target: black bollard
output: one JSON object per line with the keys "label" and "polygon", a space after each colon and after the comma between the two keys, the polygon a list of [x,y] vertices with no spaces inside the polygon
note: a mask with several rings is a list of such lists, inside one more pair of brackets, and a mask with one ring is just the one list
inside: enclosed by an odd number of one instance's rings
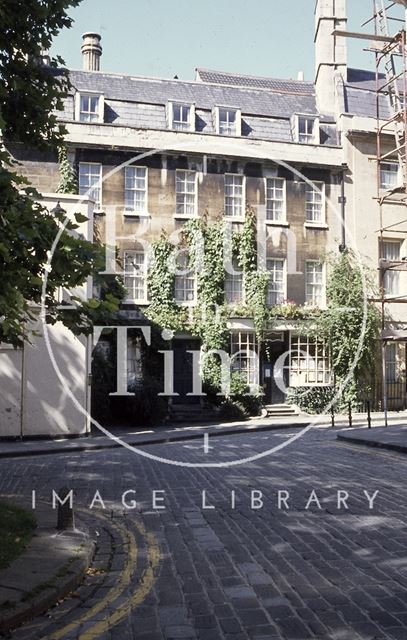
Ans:
{"label": "black bollard", "polygon": [[368,400],[367,403],[367,414],[368,424],[368,428],[371,428],[371,409],[370,400]]}
{"label": "black bollard", "polygon": [[350,401],[348,404],[348,414],[349,426],[352,427],[352,406]]}
{"label": "black bollard", "polygon": [[[74,521],[74,517],[73,504],[71,509],[70,499],[66,496],[68,496],[71,490],[65,487],[64,487],[58,492],[58,496],[62,499],[63,503],[58,502],[57,527],[58,530],[72,530],[75,528]],[[63,500],[67,498],[66,501]]]}
{"label": "black bollard", "polygon": [[331,426],[334,427],[335,425],[335,416],[334,407],[332,403],[331,408]]}

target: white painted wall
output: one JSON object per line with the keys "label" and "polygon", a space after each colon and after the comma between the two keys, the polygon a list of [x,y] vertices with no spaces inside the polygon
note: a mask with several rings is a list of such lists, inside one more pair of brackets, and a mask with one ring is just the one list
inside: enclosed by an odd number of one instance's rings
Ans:
{"label": "white painted wall", "polygon": [[[89,430],[89,424],[85,412],[90,407],[90,388],[88,384],[89,364],[90,363],[88,341],[85,337],[77,338],[60,323],[48,327],[49,342],[59,371],[59,377],[49,356],[41,321],[29,328],[39,330],[41,336],[32,336],[31,343],[25,343],[24,348],[19,350],[14,349],[8,345],[0,344],[0,437],[62,436],[83,434]],[[81,224],[79,231],[87,239],[92,239],[93,231],[93,202],[87,199],[82,202],[80,196],[56,194],[44,194],[42,202],[51,210],[58,202],[71,218],[76,211],[88,215],[89,221]],[[90,280],[81,290],[74,293],[85,296],[91,295]],[[84,411],[76,406],[68,392],[69,390]]]}

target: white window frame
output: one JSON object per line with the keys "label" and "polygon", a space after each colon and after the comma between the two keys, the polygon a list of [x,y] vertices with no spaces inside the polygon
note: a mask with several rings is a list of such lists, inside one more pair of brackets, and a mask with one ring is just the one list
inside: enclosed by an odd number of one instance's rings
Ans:
{"label": "white window frame", "polygon": [[[308,226],[326,226],[326,186],[324,181],[313,181],[312,185],[305,181],[305,224]],[[309,217],[309,213],[312,209],[314,212],[317,205],[320,205],[319,212],[320,210],[320,219],[312,219]],[[322,197],[320,204],[317,199],[315,199],[315,195]],[[308,200],[309,194],[312,194],[312,200]],[[317,187],[315,190],[314,185]]]}
{"label": "white window frame", "polygon": [[254,331],[240,330],[232,330],[230,336],[230,344],[231,370],[240,372],[245,374],[246,379],[246,383],[249,387],[253,387],[259,383],[259,359],[257,351],[257,346],[256,335]]}
{"label": "white window frame", "polygon": [[[266,224],[284,224],[287,219],[287,184],[286,179],[275,176],[269,176],[265,178],[265,195],[266,217]],[[273,186],[271,189],[275,196],[276,189],[282,189],[282,199],[275,197],[269,197],[269,183],[276,182],[282,185],[281,187]],[[273,214],[273,203],[282,203],[281,217],[279,218],[269,214]],[[269,209],[269,203],[270,205],[270,212]]]}
{"label": "white window frame", "polygon": [[[175,101],[171,100],[167,102],[167,124],[169,128],[175,131],[184,132],[195,132],[195,104],[179,101]],[[189,108],[189,113],[188,118],[185,122],[185,126],[176,126],[174,119],[174,106],[178,106],[182,108]]]}
{"label": "white window frame", "polygon": [[[90,198],[95,199],[95,211],[102,211],[102,196],[103,198],[102,189],[102,163],[86,162],[79,162],[79,195],[86,195]],[[90,185],[83,189],[81,185],[81,168],[86,166],[99,167],[99,183],[97,187],[93,187]],[[92,192],[95,188],[99,193],[99,200],[96,200]]]}
{"label": "white window frame", "polygon": [[[267,304],[270,306],[276,305],[280,305],[285,303],[287,299],[287,276],[286,261],[284,258],[276,257],[271,257],[266,259],[266,268],[270,275],[267,292]],[[272,273],[275,273],[277,271],[282,274],[282,290],[271,289],[272,280],[271,279]],[[271,269],[271,263],[282,263],[282,269]],[[273,294],[276,294],[277,301],[272,301]],[[279,300],[279,295],[281,297]]]}
{"label": "white window frame", "polygon": [[[124,214],[127,216],[139,216],[148,215],[148,168],[144,166],[132,165],[124,167]],[[136,186],[130,187],[126,187],[126,183],[132,173],[135,181],[136,180],[144,179],[144,188],[140,188]],[[136,193],[139,192],[144,192],[144,207],[141,209],[135,209]],[[133,206],[126,205],[127,193],[133,193]],[[144,177],[137,176],[138,170],[144,170]]]}
{"label": "white window frame", "polygon": [[[400,186],[401,182],[400,164],[396,161],[391,160],[387,160],[380,163],[380,190],[385,191],[390,191],[396,187]],[[387,166],[387,172],[395,176],[395,180],[394,184],[389,185],[389,183],[386,183],[383,178],[386,171],[385,166]]]}
{"label": "white window frame", "polygon": [[[294,114],[292,121],[292,125],[294,141],[300,144],[311,144],[316,145],[320,143],[319,139],[320,135],[319,118],[315,116],[308,114]],[[313,122],[313,134],[306,134],[300,133],[300,120],[311,121]]]}
{"label": "white window frame", "polygon": [[[198,172],[194,170],[184,169],[177,169],[175,172],[175,218],[188,219],[198,217]],[[194,189],[193,196],[194,194],[193,213],[186,213],[187,206],[186,199],[187,195],[190,195],[188,191],[184,190],[178,190],[183,181],[185,183],[181,178],[181,174],[194,174],[193,180],[194,182]],[[183,210],[182,214],[177,208],[182,206]],[[183,199],[183,203],[181,203],[181,196]],[[179,198],[180,202],[177,202]]]}
{"label": "white window frame", "polygon": [[[403,241],[390,239],[384,239],[382,247],[383,254],[382,259],[388,263],[401,261]],[[384,272],[383,281],[384,295],[391,297],[398,296],[400,293],[400,277],[401,271],[398,271],[389,269]],[[396,258],[386,256],[386,247],[397,247],[398,249]]]}
{"label": "white window frame", "polygon": [[[220,105],[216,105],[213,110],[214,128],[215,132],[220,135],[235,137],[241,136],[241,110],[235,107]],[[221,112],[225,112],[228,114],[233,112],[235,115],[235,119],[234,132],[227,130],[231,128],[227,124],[224,128],[221,122]],[[228,122],[229,118],[227,116],[226,121]]]}
{"label": "white window frame", "polygon": [[[289,342],[289,387],[298,387],[331,386],[332,382],[332,374],[329,350],[328,346],[324,342],[313,336],[298,334],[290,331]],[[314,357],[310,353],[310,345],[315,349]]]}
{"label": "white window frame", "polygon": [[[305,265],[305,305],[314,307],[323,308],[326,306],[326,270],[325,263],[318,260],[306,260]],[[308,282],[308,267],[311,265],[317,265],[321,267],[322,283],[312,282]],[[321,287],[320,301],[315,302],[315,294],[313,293],[314,289],[312,289],[310,293],[309,289],[310,287],[314,288],[320,285]]]}
{"label": "white window frame", "polygon": [[[98,92],[87,91],[83,92],[78,91],[75,95],[75,120],[85,123],[89,124],[96,123],[103,123],[104,119],[104,95]],[[82,97],[94,97],[98,98],[98,108],[96,112],[94,112],[97,117],[97,120],[82,119],[81,116],[82,113],[93,113],[91,112],[83,112],[81,109],[81,101]]]}
{"label": "white window frame", "polygon": [[[239,221],[244,221],[245,217],[245,207],[246,199],[245,195],[246,187],[246,180],[244,174],[228,173],[224,173],[224,217],[226,220]],[[227,198],[232,198],[233,202],[238,197],[234,194],[235,186],[234,182],[231,186],[233,187],[233,194],[228,196],[226,192],[227,180],[227,179],[231,178],[241,178],[241,187],[242,191],[241,196],[241,215],[230,215],[226,213],[227,209]]]}
{"label": "white window frame", "polygon": [[[245,300],[245,291],[244,272],[238,264],[236,259],[232,259],[232,265],[233,273],[225,270],[224,287],[224,295],[225,303],[231,305],[236,305],[243,304]],[[241,294],[237,297],[234,295],[239,292]]]}
{"label": "white window frame", "polygon": [[[147,291],[147,256],[145,251],[135,250],[125,250],[123,253],[123,281],[127,291],[126,297],[124,301],[126,303],[130,303],[147,304],[148,300]],[[142,266],[142,275],[137,275],[138,269],[134,268],[133,270],[128,272],[126,269],[127,265],[127,258],[133,258],[137,256],[143,256],[142,264],[137,266]],[[142,287],[143,292],[141,296],[137,297],[129,295],[129,290],[126,285],[126,279],[135,281],[132,287],[133,294],[136,288],[135,283],[137,278],[142,279]]]}
{"label": "white window frame", "polygon": [[[197,296],[197,278],[192,268],[188,269],[186,264],[180,264],[189,262],[189,257],[188,253],[184,251],[179,253],[176,260],[175,267],[176,271],[174,277],[174,299],[177,304],[181,306],[192,306],[196,304]],[[189,291],[193,291],[193,298],[189,299],[185,299]],[[181,298],[177,296],[177,290],[181,290],[182,287],[183,295]],[[192,282],[192,290],[187,284]]]}

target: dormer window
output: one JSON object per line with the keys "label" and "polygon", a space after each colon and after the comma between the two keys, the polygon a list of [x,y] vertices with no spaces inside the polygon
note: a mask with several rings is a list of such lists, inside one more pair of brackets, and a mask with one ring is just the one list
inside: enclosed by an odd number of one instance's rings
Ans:
{"label": "dormer window", "polygon": [[170,128],[176,130],[191,131],[195,131],[195,109],[193,104],[173,102],[169,102],[167,106],[168,124]]}
{"label": "dormer window", "polygon": [[216,106],[214,110],[215,130],[219,135],[240,136],[241,134],[241,113],[239,109],[219,106]]}
{"label": "dormer window", "polygon": [[294,140],[302,144],[319,144],[319,121],[317,117],[297,114],[294,117],[293,126]]}
{"label": "dormer window", "polygon": [[93,93],[76,93],[76,103],[75,108],[76,114],[76,120],[83,122],[88,122],[92,123],[103,122],[104,106],[104,99],[102,95]]}

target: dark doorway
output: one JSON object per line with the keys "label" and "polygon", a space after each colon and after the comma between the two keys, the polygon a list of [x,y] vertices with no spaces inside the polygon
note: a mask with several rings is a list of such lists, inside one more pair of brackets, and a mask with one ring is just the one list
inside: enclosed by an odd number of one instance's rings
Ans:
{"label": "dark doorway", "polygon": [[192,392],[193,384],[193,365],[192,354],[187,351],[199,351],[200,347],[200,341],[196,339],[180,339],[173,339],[174,363],[174,392],[180,394],[173,397],[173,403],[180,404],[198,404],[200,400],[199,396],[188,396],[187,394]]}
{"label": "dark doorway", "polygon": [[[282,340],[273,340],[268,343],[268,347],[263,356],[263,363],[262,372],[265,395],[264,399],[266,404],[280,404],[284,403],[286,399],[286,395],[278,386],[275,379],[275,366],[276,362],[281,355],[287,351],[287,347],[285,337],[282,336]],[[288,386],[288,371],[286,367],[288,363],[288,355],[284,365],[284,369],[283,378],[285,386]]]}

